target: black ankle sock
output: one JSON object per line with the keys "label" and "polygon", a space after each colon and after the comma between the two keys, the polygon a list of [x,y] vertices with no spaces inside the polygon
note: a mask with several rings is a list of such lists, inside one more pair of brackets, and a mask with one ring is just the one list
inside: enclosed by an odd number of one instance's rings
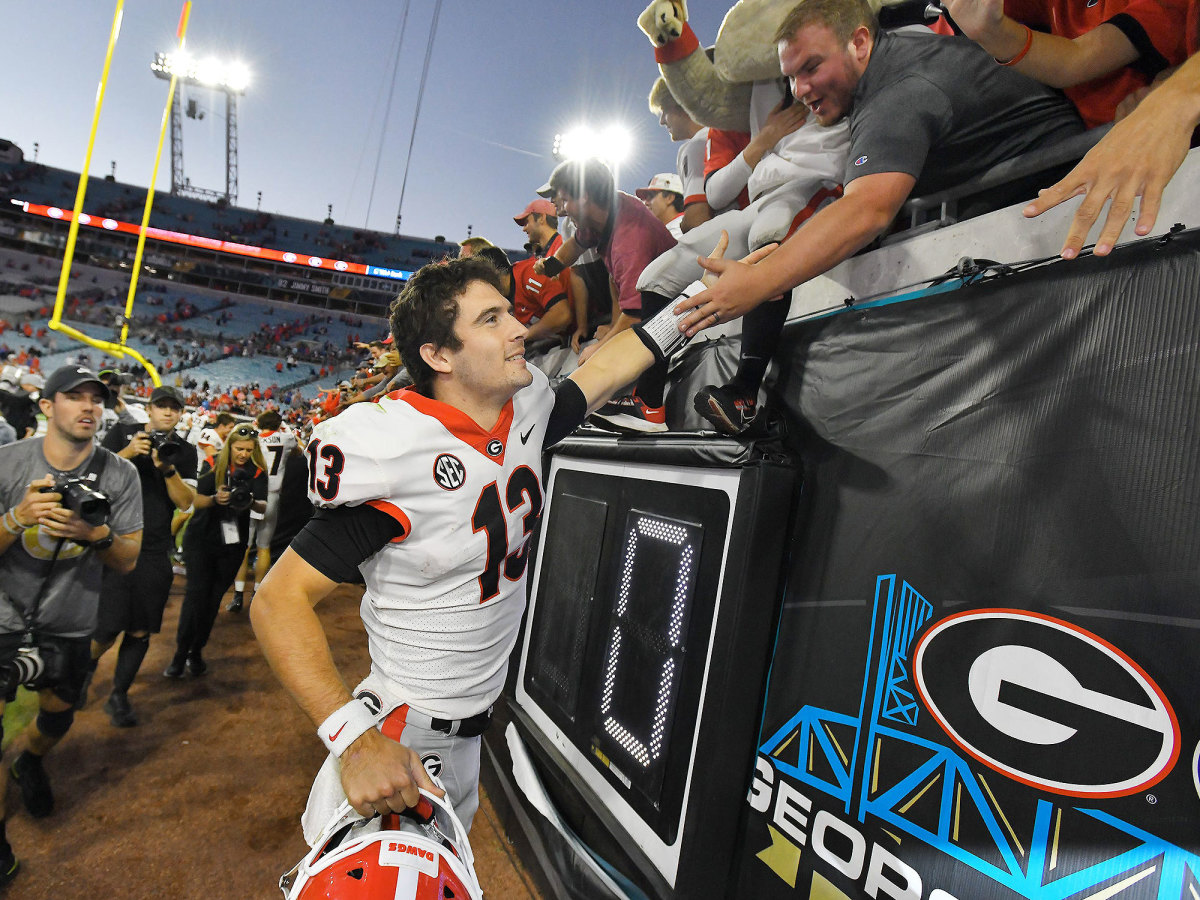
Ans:
{"label": "black ankle sock", "polygon": [[113,693],[126,693],[131,685],[142,663],[147,651],[149,643],[149,636],[135,637],[129,634],[125,634],[122,640],[114,670],[113,683]]}
{"label": "black ankle sock", "polygon": [[743,318],[742,335],[742,348],[738,369],[730,384],[737,392],[752,397],[756,396],[779,342],[781,331],[790,307],[788,297],[762,303]]}

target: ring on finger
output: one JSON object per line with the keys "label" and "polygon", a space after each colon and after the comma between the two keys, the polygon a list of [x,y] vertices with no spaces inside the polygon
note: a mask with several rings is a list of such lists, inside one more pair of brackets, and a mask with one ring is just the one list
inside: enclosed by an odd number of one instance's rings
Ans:
{"label": "ring on finger", "polygon": [[715,324],[720,322],[720,315],[719,311],[715,311],[711,314]]}

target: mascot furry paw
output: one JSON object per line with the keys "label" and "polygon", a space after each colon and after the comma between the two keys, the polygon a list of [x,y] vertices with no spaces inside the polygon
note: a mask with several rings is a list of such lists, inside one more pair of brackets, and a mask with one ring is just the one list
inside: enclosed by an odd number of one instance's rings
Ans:
{"label": "mascot furry paw", "polygon": [[686,0],[653,0],[638,18],[638,26],[649,38],[654,45],[660,47],[679,37],[683,32],[683,27],[687,20]]}

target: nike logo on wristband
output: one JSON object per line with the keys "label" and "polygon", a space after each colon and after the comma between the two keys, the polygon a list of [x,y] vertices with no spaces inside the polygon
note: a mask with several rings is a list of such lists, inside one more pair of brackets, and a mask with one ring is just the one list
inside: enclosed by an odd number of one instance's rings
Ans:
{"label": "nike logo on wristband", "polygon": [[339,736],[346,726],[345,721],[336,732],[329,736],[329,742],[335,742]]}
{"label": "nike logo on wristband", "polygon": [[520,438],[522,445],[526,444],[529,437],[536,426],[531,426],[531,428],[526,432],[520,435]]}

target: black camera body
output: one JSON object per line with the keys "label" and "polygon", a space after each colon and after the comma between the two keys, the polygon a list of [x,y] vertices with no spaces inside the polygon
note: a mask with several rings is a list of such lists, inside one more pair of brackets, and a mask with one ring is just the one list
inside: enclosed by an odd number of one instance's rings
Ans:
{"label": "black camera body", "polygon": [[18,686],[23,685],[32,691],[54,686],[62,681],[66,673],[66,660],[58,645],[28,641],[19,648],[14,658],[0,665],[0,698],[8,697]]}
{"label": "black camera body", "polygon": [[152,449],[157,451],[159,461],[165,464],[174,464],[184,446],[177,438],[173,431],[150,431],[148,435]]}
{"label": "black camera body", "polygon": [[252,473],[244,468],[231,468],[227,473],[225,485],[230,494],[229,507],[235,511],[240,512],[250,507],[253,501],[252,485],[253,477]]}
{"label": "black camera body", "polygon": [[105,494],[95,489],[86,478],[78,476],[59,476],[54,486],[41,488],[42,493],[56,492],[62,495],[61,505],[73,511],[85,522],[94,527],[108,523],[111,506],[109,499]]}

